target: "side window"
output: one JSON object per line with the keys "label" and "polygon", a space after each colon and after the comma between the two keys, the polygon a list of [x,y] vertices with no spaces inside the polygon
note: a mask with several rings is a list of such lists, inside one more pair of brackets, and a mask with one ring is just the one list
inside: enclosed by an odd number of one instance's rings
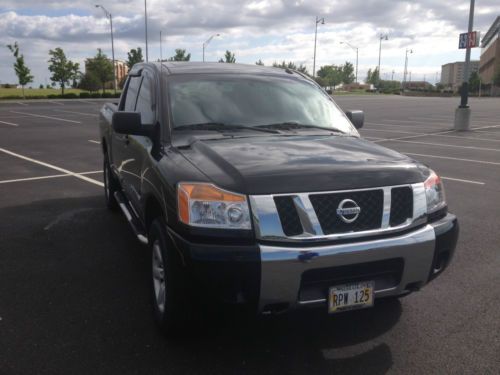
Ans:
{"label": "side window", "polygon": [[135,109],[137,98],[137,96],[142,77],[130,77],[130,79],[127,90],[126,95],[124,109],[124,111],[131,112],[133,112]]}
{"label": "side window", "polygon": [[145,75],[142,82],[139,93],[136,108],[136,112],[141,112],[141,120],[142,124],[154,124],[155,120],[155,115],[152,104],[153,104],[152,91],[152,80],[149,75]]}

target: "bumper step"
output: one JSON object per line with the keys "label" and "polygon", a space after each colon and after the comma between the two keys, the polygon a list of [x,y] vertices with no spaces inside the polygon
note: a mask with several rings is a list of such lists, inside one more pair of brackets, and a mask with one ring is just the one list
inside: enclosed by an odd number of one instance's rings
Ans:
{"label": "bumper step", "polygon": [[129,205],[124,196],[121,192],[117,191],[114,194],[115,198],[119,205],[119,206],[140,242],[146,245],[148,244],[148,238],[138,217],[137,217],[132,209],[130,209]]}

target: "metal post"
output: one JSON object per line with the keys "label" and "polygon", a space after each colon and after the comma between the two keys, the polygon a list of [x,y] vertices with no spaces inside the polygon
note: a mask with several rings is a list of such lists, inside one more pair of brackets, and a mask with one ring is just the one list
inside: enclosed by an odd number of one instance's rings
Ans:
{"label": "metal post", "polygon": [[114,92],[116,95],[117,91],[117,83],[116,64],[114,50],[114,45],[113,28],[112,17],[111,12],[109,15],[111,31],[111,35],[112,53],[113,66],[114,82]]}
{"label": "metal post", "polygon": [[147,14],[147,0],[144,0],[144,4],[145,20],[145,44],[146,62],[148,62],[148,33]]}
{"label": "metal post", "polygon": [[203,44],[203,48],[202,59],[204,63],[205,61],[205,50],[208,45],[214,37],[217,37],[221,35],[218,33],[210,36]]}
{"label": "metal post", "polygon": [[202,55],[203,55],[202,61],[205,62],[205,43],[203,43],[203,51]]}
{"label": "metal post", "polygon": [[[380,34],[379,39],[379,50],[378,69],[378,74],[379,82],[378,82],[380,85],[381,75],[381,44],[383,39],[388,40],[388,35],[386,34]],[[377,88],[378,90],[378,87]]]}
{"label": "metal post", "polygon": [[[463,82],[461,90],[461,99],[460,108],[468,108],[468,100],[469,82],[468,84],[469,78],[470,62],[471,48],[468,42],[466,50],[466,57],[465,62]],[[473,29],[473,24],[474,12],[475,0],[471,0],[469,17],[468,30],[469,36]]]}
{"label": "metal post", "polygon": [[356,83],[358,83],[358,55],[359,49],[360,48],[356,47]]}
{"label": "metal post", "polygon": [[316,16],[315,32],[314,49],[313,67],[313,78],[315,78],[315,70],[316,54],[316,50],[317,36],[318,20],[318,16]]}

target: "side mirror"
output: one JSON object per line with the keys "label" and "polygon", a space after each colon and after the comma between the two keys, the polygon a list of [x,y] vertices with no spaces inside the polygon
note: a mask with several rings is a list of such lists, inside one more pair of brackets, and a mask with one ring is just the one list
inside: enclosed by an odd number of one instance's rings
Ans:
{"label": "side mirror", "polygon": [[141,125],[141,114],[138,112],[128,112],[118,111],[113,113],[112,120],[112,126],[114,131],[119,134],[136,135],[143,136],[152,137],[154,125]]}
{"label": "side mirror", "polygon": [[364,123],[364,112],[360,110],[347,110],[349,111],[345,111],[346,115],[355,127],[357,129],[359,129],[363,127]]}

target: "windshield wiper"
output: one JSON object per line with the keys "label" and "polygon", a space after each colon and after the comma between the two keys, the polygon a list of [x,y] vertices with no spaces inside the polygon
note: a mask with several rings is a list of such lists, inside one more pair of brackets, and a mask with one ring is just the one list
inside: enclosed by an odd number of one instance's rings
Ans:
{"label": "windshield wiper", "polygon": [[261,125],[257,126],[260,128],[273,128],[283,130],[288,130],[305,128],[318,129],[325,130],[331,132],[343,134],[347,134],[347,133],[337,129],[318,126],[317,125],[303,124],[295,122],[284,122],[280,123],[277,123]]}
{"label": "windshield wiper", "polygon": [[231,124],[219,122],[208,122],[204,123],[200,123],[184,125],[179,126],[174,128],[174,130],[190,130],[194,129],[199,130],[213,130],[222,131],[232,129],[241,129],[276,134],[280,134],[278,130],[267,129],[251,126],[242,125],[236,124]]}

